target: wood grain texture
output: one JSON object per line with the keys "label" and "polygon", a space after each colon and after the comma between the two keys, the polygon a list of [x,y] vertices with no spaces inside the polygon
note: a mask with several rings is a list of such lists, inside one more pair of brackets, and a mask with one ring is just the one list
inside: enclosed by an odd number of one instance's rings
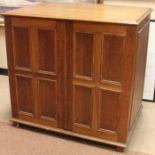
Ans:
{"label": "wood grain texture", "polygon": [[41,3],[43,4],[38,4],[27,7],[22,8],[14,11],[9,11],[3,14],[3,15],[18,16],[26,17],[24,16],[31,17],[46,18],[55,19],[83,21],[103,22],[106,23],[114,23],[131,24],[138,25],[143,19],[144,18],[149,15],[152,10],[147,8],[130,7],[122,6],[116,6],[93,4],[84,4],[68,3],[64,4],[60,3]]}
{"label": "wood grain texture", "polygon": [[31,115],[34,115],[34,103],[33,86],[32,77],[26,76],[16,75],[16,85],[17,89],[16,91],[17,103],[19,107],[19,113],[22,112],[24,112]]}
{"label": "wood grain texture", "polygon": [[[38,42],[39,48],[38,46],[39,53],[38,55],[39,59],[38,57],[39,61],[38,59],[39,64],[37,65],[39,65],[39,69],[43,71],[53,72],[54,73],[56,69],[55,62],[56,64],[55,60],[56,62],[55,58],[56,54],[54,53],[56,53],[55,40],[56,36],[55,38],[55,31],[49,30],[39,29],[38,32]],[[49,47],[50,44],[50,49]]]}
{"label": "wood grain texture", "polygon": [[[120,146],[119,144],[126,144],[129,130],[133,123],[141,103],[146,58],[149,15],[145,18],[144,14],[140,11],[142,21],[137,25],[131,25],[130,21],[126,24],[86,22],[66,20],[61,20],[38,18],[15,16],[5,15],[7,48],[11,94],[12,110],[15,121],[45,128],[71,135],[87,138],[94,139],[105,142],[111,141],[112,144]],[[67,4],[63,4],[60,8]]]}
{"label": "wood grain texture", "polygon": [[[20,19],[16,17],[12,19],[11,25],[12,25],[11,32],[12,30],[13,46],[12,44],[13,50],[13,60],[14,64],[11,71],[14,72],[15,77],[11,77],[15,80],[16,90],[16,95],[13,97],[17,105],[18,112],[16,115],[22,119],[34,122],[39,122],[42,124],[51,125],[55,127],[63,127],[64,111],[63,104],[64,89],[63,91],[64,83],[64,53],[62,50],[64,45],[63,38],[63,32],[64,24],[60,22],[52,21],[50,23],[46,20],[36,19],[34,24],[32,19],[24,18],[24,22],[20,22]],[[30,120],[29,119],[30,115],[34,117]],[[56,62],[61,62],[59,64]],[[49,91],[52,90],[52,92]]]}
{"label": "wood grain texture", "polygon": [[[31,57],[30,44],[29,40],[30,42],[30,35],[29,28],[14,27],[13,30],[14,35],[12,36],[14,36],[13,41],[14,41],[13,45],[14,49],[14,58],[15,66],[18,68],[22,67],[20,68],[30,69],[32,68],[31,63]],[[23,58],[24,56],[24,60]]]}

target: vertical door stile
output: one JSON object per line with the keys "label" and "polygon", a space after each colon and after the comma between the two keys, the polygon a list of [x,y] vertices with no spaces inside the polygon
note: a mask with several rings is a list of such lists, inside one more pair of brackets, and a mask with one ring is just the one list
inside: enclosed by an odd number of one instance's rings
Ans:
{"label": "vertical door stile", "polygon": [[55,45],[57,49],[57,57],[56,61],[59,61],[55,63],[57,64],[57,70],[58,86],[58,95],[59,93],[58,100],[57,111],[58,111],[57,115],[58,123],[58,127],[63,128],[64,128],[64,123],[65,117],[64,119],[65,111],[65,86],[64,88],[65,80],[65,65],[66,67],[65,60],[65,23],[62,21],[57,21],[56,24],[56,45]]}
{"label": "vertical door stile", "polygon": [[30,39],[31,53],[32,57],[31,60],[32,70],[33,82],[33,86],[34,102],[34,114],[35,120],[37,123],[37,119],[39,116],[38,112],[39,113],[37,104],[38,102],[38,88],[37,88],[38,86],[36,77],[37,69],[37,55],[38,47],[37,49],[38,42],[37,37],[38,39],[37,35],[37,31],[35,27],[33,25],[30,29]]}
{"label": "vertical door stile", "polygon": [[[94,61],[93,59],[94,63],[94,79],[96,84],[100,82],[101,76],[100,78],[101,74],[100,72],[101,68],[101,64],[100,66],[101,62],[102,53],[103,47],[102,49],[103,40],[102,42],[103,38],[103,37],[102,33],[98,32],[96,32],[94,36]],[[92,129],[95,135],[98,128],[98,125],[99,121],[98,123],[99,107],[98,109],[99,105],[99,96],[100,92],[97,86],[98,85],[95,85],[94,90],[93,108],[92,117]]]}
{"label": "vertical door stile", "polygon": [[72,108],[73,110],[72,105],[73,96],[72,87],[73,71],[73,22],[71,22],[67,21],[66,24],[66,73],[67,71],[66,76],[66,96],[65,100],[66,98],[65,109],[65,129],[68,130],[72,130]]}

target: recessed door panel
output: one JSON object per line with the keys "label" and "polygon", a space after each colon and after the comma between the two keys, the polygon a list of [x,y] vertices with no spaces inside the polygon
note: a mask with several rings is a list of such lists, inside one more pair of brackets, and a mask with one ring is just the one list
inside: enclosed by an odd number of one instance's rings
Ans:
{"label": "recessed door panel", "polygon": [[16,88],[17,102],[19,110],[19,113],[22,113],[26,115],[32,116],[34,113],[34,99],[33,88],[33,84],[32,77],[26,76],[16,75]]}
{"label": "recessed door panel", "polygon": [[73,103],[74,103],[73,108],[73,123],[78,124],[80,124],[86,126],[91,127],[92,110],[93,96],[93,94],[92,89],[87,87],[75,85],[74,87],[73,98],[74,96]]}
{"label": "recessed door panel", "polygon": [[38,107],[39,111],[39,116],[41,119],[50,120],[48,121],[56,120],[57,116],[57,85],[56,81],[51,80],[39,79],[38,82],[38,94],[39,92],[38,96],[39,98],[38,97],[39,109]]}
{"label": "recessed door panel", "polygon": [[74,74],[78,76],[79,74],[79,76],[92,77],[93,71],[93,34],[88,33],[76,32],[75,34],[74,43],[75,47],[74,52],[74,61],[75,59],[74,66],[75,72]]}
{"label": "recessed door panel", "polygon": [[120,36],[110,35],[111,34],[107,35],[106,34],[102,36],[104,37],[102,60],[102,66],[101,70],[102,74],[102,80],[106,80],[110,81],[121,82],[122,80],[122,75],[124,59],[125,51],[125,41],[124,37]]}
{"label": "recessed door panel", "polygon": [[99,107],[98,106],[99,111],[98,118],[99,122],[98,127],[98,131],[102,131],[103,130],[108,131],[115,132],[117,133],[119,118],[120,99],[119,97],[120,97],[118,93],[107,91],[101,90],[100,94]]}
{"label": "recessed door panel", "polygon": [[42,27],[42,29],[38,29],[38,66],[39,70],[45,71],[52,72],[54,73],[56,70],[56,61],[55,63],[56,59],[56,41],[55,43],[56,39],[56,35],[54,30],[43,29]]}
{"label": "recessed door panel", "polygon": [[31,56],[30,52],[31,54],[30,41],[30,33],[29,28],[23,27],[13,27],[13,44],[14,60],[15,66],[16,68],[20,68],[31,69]]}

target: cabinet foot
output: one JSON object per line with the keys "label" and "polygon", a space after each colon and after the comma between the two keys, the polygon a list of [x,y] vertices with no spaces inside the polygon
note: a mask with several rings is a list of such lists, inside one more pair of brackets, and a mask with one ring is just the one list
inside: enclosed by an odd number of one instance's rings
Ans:
{"label": "cabinet foot", "polygon": [[123,147],[118,146],[116,149],[118,150],[116,151],[123,152],[124,152],[125,148]]}
{"label": "cabinet foot", "polygon": [[15,122],[13,122],[12,125],[18,128],[20,127],[20,124]]}

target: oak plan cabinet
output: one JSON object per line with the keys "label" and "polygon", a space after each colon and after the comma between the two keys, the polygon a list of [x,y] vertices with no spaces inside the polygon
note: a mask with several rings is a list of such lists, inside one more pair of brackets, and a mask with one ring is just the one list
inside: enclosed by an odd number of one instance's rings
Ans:
{"label": "oak plan cabinet", "polygon": [[140,109],[143,90],[143,86],[145,70],[149,24],[151,10],[146,8],[138,8],[109,6],[96,4],[71,4],[43,3],[7,12],[4,14],[5,18],[7,49],[11,95],[13,122],[15,123],[24,124],[82,138],[109,144],[124,148],[126,147],[126,142],[131,128]]}

